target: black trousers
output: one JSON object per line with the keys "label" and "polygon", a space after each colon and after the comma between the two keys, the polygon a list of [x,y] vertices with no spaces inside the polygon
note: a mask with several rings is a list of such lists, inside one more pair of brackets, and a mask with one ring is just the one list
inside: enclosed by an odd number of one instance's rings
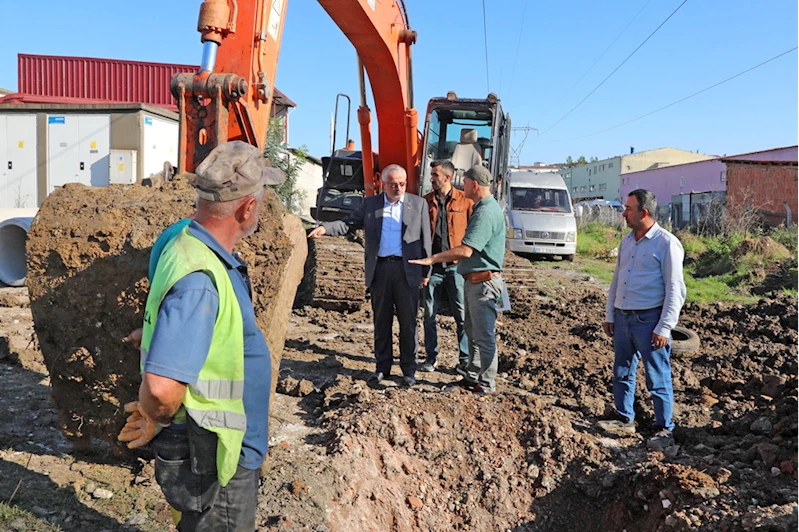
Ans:
{"label": "black trousers", "polygon": [[[178,429],[167,427],[153,440],[156,478],[168,503],[182,514],[177,529],[182,532],[253,532],[255,528],[256,507],[258,503],[259,471],[240,467],[225,487],[220,486],[217,479],[215,452],[207,452],[192,456],[187,431],[193,427]],[[216,437],[213,433],[199,429],[206,433],[200,438]]]}
{"label": "black trousers", "polygon": [[374,320],[374,348],[377,372],[382,372],[386,377],[390,374],[393,361],[392,336],[393,317],[396,315],[399,325],[400,367],[403,375],[414,377],[417,366],[418,338],[417,315],[419,307],[420,287],[410,287],[407,282],[402,260],[397,261],[378,261],[373,281],[370,288]]}

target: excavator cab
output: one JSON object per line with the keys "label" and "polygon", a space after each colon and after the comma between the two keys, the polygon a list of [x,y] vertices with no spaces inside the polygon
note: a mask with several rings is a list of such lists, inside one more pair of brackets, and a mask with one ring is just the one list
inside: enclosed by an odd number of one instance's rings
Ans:
{"label": "excavator cab", "polygon": [[451,183],[458,188],[463,188],[463,173],[475,164],[482,164],[490,170],[495,179],[491,191],[496,194],[501,188],[498,184],[507,171],[508,163],[511,117],[503,112],[500,101],[493,92],[485,99],[471,99],[457,98],[454,92],[449,92],[446,98],[432,98],[428,104],[425,122],[424,139],[420,172],[420,195],[431,191],[430,174],[432,161],[446,159],[451,160],[457,171]]}
{"label": "excavator cab", "polygon": [[[331,156],[322,158],[323,167],[326,171],[323,187],[318,189],[316,207],[311,209],[311,216],[321,222],[345,219],[352,212],[358,209],[364,197],[364,182],[362,152],[349,149],[341,149],[335,151]],[[377,161],[373,154],[373,167],[376,167]]]}

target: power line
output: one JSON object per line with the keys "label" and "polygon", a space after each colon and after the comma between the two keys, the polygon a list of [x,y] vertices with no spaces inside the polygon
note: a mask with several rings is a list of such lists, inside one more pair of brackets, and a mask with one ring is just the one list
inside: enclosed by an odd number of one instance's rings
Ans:
{"label": "power line", "polygon": [[584,71],[582,75],[567,91],[563,92],[561,97],[558,103],[577,86],[593,68],[605,55],[640,15],[652,0],[648,0],[644,5],[621,31],[589,68]]}
{"label": "power line", "polygon": [[510,86],[508,92],[510,93],[512,88],[515,75],[515,71],[519,54],[521,41],[523,35],[525,15],[526,15],[527,0],[525,0],[524,5],[521,21],[519,37],[512,69],[511,74]]}
{"label": "power line", "polygon": [[597,135],[626,125],[644,118],[678,104],[730,81],[747,73],[771,62],[798,49],[799,47],[795,47],[782,53],[730,77],[694,93],[655,110],[630,120],[602,130],[586,135],[569,139],[563,139],[563,141],[573,141]]}
{"label": "power line", "polygon": [[539,137],[542,136],[559,124],[583,103],[607,81],[616,72],[664,25],[685,4],[689,0],[683,0],[683,2],[637,47],[604,79],[576,105],[555,123],[540,134]]}
{"label": "power line", "polygon": [[484,31],[485,62],[486,70],[487,92],[490,92],[489,69],[488,56],[487,33],[487,25],[485,4],[485,0],[482,0],[483,21]]}

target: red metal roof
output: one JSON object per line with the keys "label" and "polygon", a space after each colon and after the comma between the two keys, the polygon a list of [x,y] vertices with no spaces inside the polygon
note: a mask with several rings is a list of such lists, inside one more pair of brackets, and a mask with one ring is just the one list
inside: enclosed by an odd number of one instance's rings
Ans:
{"label": "red metal roof", "polygon": [[199,67],[190,65],[166,64],[91,58],[49,56],[18,54],[19,92],[25,94],[123,102],[139,102],[175,108],[176,103],[170,91],[170,81],[173,74],[180,72],[195,72]]}
{"label": "red metal roof", "polygon": [[[170,91],[170,82],[173,74],[181,72],[195,72],[200,68],[194,65],[170,64],[95,58],[18,54],[18,65],[19,93],[25,95],[114,102],[144,103],[165,107],[173,111],[177,109],[175,100]],[[277,106],[296,107],[294,103],[275,88],[275,102]]]}

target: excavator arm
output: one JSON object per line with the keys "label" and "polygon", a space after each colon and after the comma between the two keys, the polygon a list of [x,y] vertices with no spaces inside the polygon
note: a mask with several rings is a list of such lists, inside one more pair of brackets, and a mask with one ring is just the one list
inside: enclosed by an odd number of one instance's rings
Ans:
{"label": "excavator arm", "polygon": [[[178,102],[180,118],[179,172],[192,172],[215,146],[233,140],[243,140],[263,150],[269,120],[287,0],[203,0],[197,25],[203,44],[203,58],[199,73],[176,74],[171,81],[171,90]],[[367,107],[363,69],[368,74],[377,113],[379,142],[379,167],[400,163],[408,172],[408,191],[418,191],[419,138],[418,133],[418,115],[413,106],[411,52],[416,35],[409,26],[403,0],[318,0],[322,6],[355,47],[359,59],[361,102],[358,115],[361,131],[366,194],[374,194],[380,184],[372,161],[371,110]]]}

